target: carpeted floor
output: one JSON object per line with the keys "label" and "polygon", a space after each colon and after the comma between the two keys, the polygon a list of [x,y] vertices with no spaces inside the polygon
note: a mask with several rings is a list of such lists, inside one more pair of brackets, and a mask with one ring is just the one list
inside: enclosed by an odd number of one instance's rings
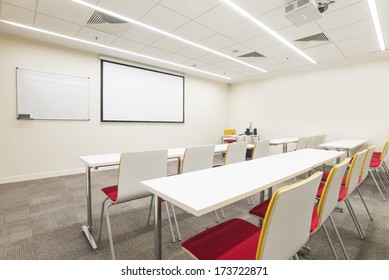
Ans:
{"label": "carpeted floor", "polygon": [[[106,226],[104,222],[102,239],[98,246],[98,253],[93,253],[81,230],[86,221],[85,174],[68,176],[0,185],[0,259],[18,260],[51,259],[67,260],[65,259],[86,260],[110,259],[110,251]],[[357,192],[351,196],[351,202],[367,237],[366,241],[360,239],[345,205],[338,205],[344,209],[344,213],[334,211],[333,216],[351,259],[389,260],[389,243],[387,238],[389,231],[389,201],[384,201],[380,196],[372,180],[369,176],[362,186],[362,191],[374,220],[370,221]],[[112,207],[110,213],[113,237],[117,259],[153,259],[153,246],[154,234],[152,225],[147,225],[147,221],[150,199],[147,198]],[[92,177],[92,184],[94,236],[97,236],[101,203],[103,198],[100,188],[114,184],[117,178],[117,170],[93,172]],[[216,218],[214,212],[197,218],[176,207],[177,217],[183,240],[215,224]],[[334,259],[323,231],[319,230],[316,234],[312,235],[307,245],[311,248],[310,254],[301,254],[299,259],[316,260]],[[163,212],[163,259],[191,259],[191,257],[181,249],[180,242],[172,243],[170,231],[166,218],[166,212]],[[257,224],[256,219],[248,214],[249,208],[245,199],[224,208],[226,219],[240,217]],[[328,220],[326,224],[340,258],[345,259],[335,236],[331,225]],[[177,166],[169,162],[169,172],[174,172]],[[259,200],[253,197],[255,203]]]}

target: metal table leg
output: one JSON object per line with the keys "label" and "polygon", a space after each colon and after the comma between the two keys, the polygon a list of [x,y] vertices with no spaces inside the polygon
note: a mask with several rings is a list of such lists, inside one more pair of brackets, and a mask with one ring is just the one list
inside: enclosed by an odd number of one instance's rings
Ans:
{"label": "metal table leg", "polygon": [[88,166],[86,166],[86,187],[87,207],[87,225],[83,225],[82,227],[82,231],[83,231],[93,251],[96,252],[97,250],[97,246],[94,240],[91,232],[92,230],[92,210],[91,199],[92,201],[91,194],[91,168]]}
{"label": "metal table leg", "polygon": [[162,259],[162,236],[161,215],[161,209],[162,199],[160,198],[156,195],[154,195],[154,204],[155,202],[154,209],[155,213],[154,222],[154,257],[157,261],[158,260]]}

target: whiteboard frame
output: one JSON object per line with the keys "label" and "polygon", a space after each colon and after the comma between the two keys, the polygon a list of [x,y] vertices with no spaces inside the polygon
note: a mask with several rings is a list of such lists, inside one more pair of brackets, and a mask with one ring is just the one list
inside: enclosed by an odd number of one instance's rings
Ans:
{"label": "whiteboard frame", "polygon": [[[161,71],[153,69],[143,67],[136,65],[132,65],[124,63],[102,59],[101,60],[101,116],[101,122],[122,122],[127,123],[125,122],[136,123],[181,123],[179,124],[185,123],[185,76]],[[176,121],[160,120],[139,120],[127,119],[125,120],[107,119],[104,118],[104,94],[103,90],[104,86],[104,78],[103,76],[104,72],[103,67],[104,63],[109,63],[123,66],[141,70],[142,71],[148,71],[161,74],[162,75],[167,75],[182,78],[182,108],[182,119]]]}
{"label": "whiteboard frame", "polygon": [[[17,104],[16,117],[20,120],[59,120],[86,121],[90,121],[89,98],[89,77],[84,77],[59,73],[37,70],[16,67],[16,90]],[[36,88],[30,88],[35,85],[26,85],[32,82],[36,82],[36,87],[43,86],[41,92]],[[37,79],[47,80],[47,84],[38,84]],[[55,91],[50,91],[46,88],[55,88]],[[32,80],[28,74],[36,76]],[[68,90],[71,86],[71,91]]]}

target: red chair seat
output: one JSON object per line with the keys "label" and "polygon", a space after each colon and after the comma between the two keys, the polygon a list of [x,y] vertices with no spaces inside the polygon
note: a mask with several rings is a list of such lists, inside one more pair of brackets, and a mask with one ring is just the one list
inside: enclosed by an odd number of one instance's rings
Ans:
{"label": "red chair seat", "polygon": [[[324,182],[328,179],[329,173],[330,172],[323,172],[323,175],[321,181],[325,181]],[[347,176],[345,176],[347,175],[343,176],[342,183],[342,185],[345,185],[346,184]],[[324,188],[324,185],[323,186]]]}
{"label": "red chair seat", "polygon": [[232,143],[236,142],[236,139],[224,139],[224,141],[223,139],[224,143]]}
{"label": "red chair seat", "polygon": [[117,200],[118,192],[118,187],[119,186],[116,185],[107,187],[101,189],[105,194],[105,195],[113,201],[115,202]]}
{"label": "red chair seat", "polygon": [[[345,197],[347,193],[347,188],[342,185],[340,189],[340,191],[338,197],[338,201],[342,201]],[[321,183],[319,186],[318,191],[316,196],[319,198],[322,196],[323,188],[324,190],[324,184],[326,183]],[[361,178],[361,176],[359,179],[360,182]],[[343,180],[345,179],[344,177]]]}
{"label": "red chair seat", "polygon": [[383,152],[373,152],[373,154],[372,158],[380,158],[382,153]]}
{"label": "red chair seat", "polygon": [[318,208],[319,207],[315,206],[314,207],[312,215],[310,230],[310,232],[312,232],[318,227],[319,221],[318,210],[317,212]]}
{"label": "red chair seat", "polygon": [[204,231],[190,238],[182,243],[182,247],[189,251],[195,257],[200,260],[255,260],[261,228],[241,219],[233,219],[220,224],[219,224]]}
{"label": "red chair seat", "polygon": [[370,167],[373,168],[379,167],[381,163],[381,160],[372,160],[370,163]]}
{"label": "red chair seat", "polygon": [[321,182],[318,189],[316,196],[317,197],[321,197],[322,195],[322,194],[324,187],[325,183],[323,182]]}

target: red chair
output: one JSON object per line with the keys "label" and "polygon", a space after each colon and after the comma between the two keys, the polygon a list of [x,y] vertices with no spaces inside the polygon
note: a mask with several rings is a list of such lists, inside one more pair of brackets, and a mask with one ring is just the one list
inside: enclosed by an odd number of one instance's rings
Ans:
{"label": "red chair", "polygon": [[382,152],[379,152],[373,153],[373,156],[370,162],[370,166],[369,171],[376,185],[384,200],[386,200],[385,196],[384,196],[378,183],[373,173],[375,173],[378,177],[386,193],[388,191],[387,190],[383,181],[380,175],[381,173],[384,180],[387,184],[389,181],[388,175],[389,171],[385,162],[384,159],[387,153],[389,145],[389,140],[387,140],[384,145]]}
{"label": "red chair", "polygon": [[[321,198],[317,206],[315,206],[312,213],[310,229],[310,234],[314,234],[316,232],[321,228],[323,228],[331,249],[336,259],[339,259],[334,248],[331,240],[324,223],[329,218],[334,228],[339,241],[341,245],[343,251],[347,259],[349,259],[348,255],[346,251],[343,243],[333,219],[331,215],[336,206],[338,201],[338,197],[341,186],[341,182],[346,170],[349,159],[347,158],[342,162],[334,166],[329,173],[328,180],[324,183],[320,183],[321,193]],[[270,200],[266,200],[260,204],[250,210],[249,213],[261,219],[265,217],[268,207]],[[309,248],[305,247],[305,249],[310,250]]]}
{"label": "red chair", "polygon": [[197,259],[204,260],[244,260],[267,259],[291,259],[304,244],[308,241],[310,228],[311,215],[315,200],[315,196],[322,174],[321,172],[317,172],[309,178],[292,185],[278,189],[274,194],[269,204],[269,208],[264,220],[264,226],[261,228],[241,219],[233,219],[217,225],[206,230],[190,238],[182,243],[182,247],[192,256]]}

